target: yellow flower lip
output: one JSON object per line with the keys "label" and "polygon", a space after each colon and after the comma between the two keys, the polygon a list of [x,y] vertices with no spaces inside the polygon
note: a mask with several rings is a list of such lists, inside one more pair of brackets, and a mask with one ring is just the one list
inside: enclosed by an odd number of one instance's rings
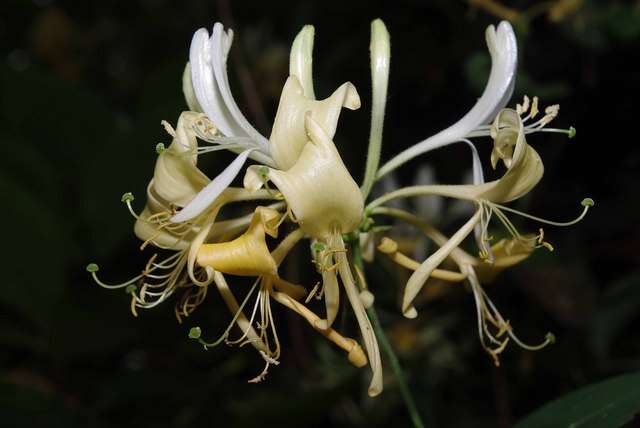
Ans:
{"label": "yellow flower lip", "polygon": [[199,248],[196,257],[197,264],[203,267],[209,267],[220,272],[233,275],[244,276],[277,275],[277,265],[266,244],[265,234],[277,238],[278,221],[281,213],[273,209],[264,207],[257,207],[254,214],[251,224],[245,233],[237,238],[228,242],[204,244]]}

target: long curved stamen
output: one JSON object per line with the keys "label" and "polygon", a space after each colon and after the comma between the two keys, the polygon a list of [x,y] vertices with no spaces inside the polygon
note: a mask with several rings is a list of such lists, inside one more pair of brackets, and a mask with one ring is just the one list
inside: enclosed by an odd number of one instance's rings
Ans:
{"label": "long curved stamen", "polygon": [[144,274],[141,274],[129,280],[122,283],[116,284],[108,284],[101,281],[97,275],[99,269],[98,265],[94,263],[90,263],[86,268],[86,269],[92,276],[95,282],[102,287],[106,289],[117,289],[124,288],[130,285],[134,284],[139,280],[144,277]]}
{"label": "long curved stamen", "polygon": [[561,222],[553,221],[545,219],[525,213],[521,211],[498,204],[487,201],[483,201],[488,204],[495,210],[504,210],[535,221],[553,226],[564,227],[573,225],[581,221],[586,215],[588,211],[595,203],[591,198],[585,198],[581,203],[583,210],[579,216],[572,220],[565,222]]}
{"label": "long curved stamen", "polygon": [[254,283],[247,294],[225,330],[217,340],[210,342],[206,342],[201,336],[201,328],[196,326],[190,329],[189,333],[189,337],[197,341],[204,346],[205,350],[215,347],[224,342],[228,339],[231,330],[238,320],[243,310],[259,283],[260,279],[259,277]]}

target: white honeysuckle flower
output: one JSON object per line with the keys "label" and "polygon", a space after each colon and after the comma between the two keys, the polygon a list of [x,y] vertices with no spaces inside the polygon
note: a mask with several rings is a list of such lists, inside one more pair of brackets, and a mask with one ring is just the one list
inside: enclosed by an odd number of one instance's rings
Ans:
{"label": "white honeysuckle flower", "polygon": [[486,31],[486,40],[492,63],[489,79],[483,93],[471,110],[457,122],[444,130],[414,145],[397,155],[381,167],[378,172],[379,178],[385,175],[406,162],[424,153],[446,145],[462,141],[470,137],[477,128],[492,121],[498,111],[508,103],[514,87],[517,64],[517,45],[515,35],[511,26],[508,22],[502,20],[497,29],[491,24]]}
{"label": "white honeysuckle flower", "polygon": [[191,42],[189,60],[183,76],[183,91],[189,108],[204,112],[207,116],[202,121],[202,125],[196,128],[199,137],[205,141],[239,153],[238,157],[228,166],[195,198],[181,211],[170,220],[176,223],[191,220],[207,209],[230,184],[243,167],[248,157],[269,165],[273,165],[273,160],[269,154],[268,140],[251,125],[239,109],[232,95],[226,68],[228,54],[233,38],[232,30],[225,32],[221,23],[215,23],[210,37],[206,29],[202,28],[195,32]]}
{"label": "white honeysuckle flower", "polygon": [[257,132],[243,116],[232,97],[226,72],[226,60],[233,34],[231,30],[225,33],[221,24],[215,23],[211,37],[205,29],[200,29],[194,34],[190,51],[190,62],[184,71],[190,70],[195,101],[189,88],[189,79],[183,76],[183,85],[186,99],[190,106],[201,107],[209,120],[197,129],[199,137],[206,141],[234,151],[242,150],[236,159],[170,221],[177,222],[191,220],[207,209],[231,183],[243,167],[248,158],[279,169],[287,169],[294,164],[307,140],[305,132],[304,116],[309,111],[331,137],[334,135],[342,106],[353,110],[360,108],[360,99],[354,86],[348,82],[342,85],[328,99],[315,101],[313,91],[311,61],[314,31],[312,26],[305,26],[293,42],[291,56],[291,69],[293,73],[288,79],[283,89],[271,136],[268,140]]}
{"label": "white honeysuckle flower", "polygon": [[[521,106],[517,110],[503,109],[486,132],[494,139],[494,148],[492,152],[492,164],[496,167],[498,160],[502,160],[507,169],[503,176],[499,179],[479,184],[453,185],[430,185],[406,187],[387,194],[373,201],[367,207],[368,211],[387,202],[400,197],[432,195],[430,196],[442,196],[474,202],[477,210],[473,216],[443,245],[420,265],[410,277],[405,289],[402,306],[403,313],[410,318],[417,316],[417,312],[412,303],[432,273],[467,236],[477,225],[479,229],[480,255],[489,262],[493,262],[489,241],[488,227],[491,218],[495,215],[514,238],[524,241],[537,241],[537,245],[550,248],[543,240],[543,234],[530,238],[522,237],[504,212],[509,212],[530,218],[543,223],[560,226],[570,225],[582,219],[593,202],[587,199],[583,200],[584,211],[576,220],[565,223],[552,222],[525,214],[499,204],[512,201],[521,197],[530,191],[541,179],[544,169],[540,156],[526,141],[525,136],[527,129],[525,122],[535,115],[535,111],[522,118],[528,111]],[[539,122],[548,123],[557,113],[557,107],[553,106]]]}
{"label": "white honeysuckle flower", "polygon": [[269,154],[267,139],[254,129],[241,112],[232,95],[227,73],[227,56],[233,40],[233,30],[225,32],[221,23],[215,23],[211,35],[203,28],[199,29],[193,36],[190,49],[190,58],[191,78],[195,95],[203,111],[219,130],[223,137],[244,137],[251,146],[265,154]]}

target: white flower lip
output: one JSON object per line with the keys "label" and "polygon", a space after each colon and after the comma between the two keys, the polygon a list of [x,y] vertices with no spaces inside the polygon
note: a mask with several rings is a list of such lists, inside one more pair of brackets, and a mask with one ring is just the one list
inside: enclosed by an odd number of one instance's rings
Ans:
{"label": "white flower lip", "polygon": [[483,93],[471,110],[456,123],[434,135],[410,147],[396,156],[380,168],[378,175],[379,178],[413,158],[434,149],[460,141],[465,138],[477,127],[490,121],[506,104],[511,96],[515,82],[515,74],[517,66],[517,45],[515,35],[511,26],[508,22],[502,21],[496,30],[493,25],[489,26],[486,31],[486,37],[487,45],[492,61],[491,71],[487,84]]}
{"label": "white flower lip", "polygon": [[200,214],[217,199],[224,190],[228,187],[244,165],[249,155],[254,149],[248,149],[239,154],[234,161],[193,198],[184,208],[169,220],[175,223],[187,221],[196,217]]}
{"label": "white flower lip", "polygon": [[205,28],[200,29],[193,35],[190,51],[190,63],[192,84],[198,102],[204,112],[218,128],[225,137],[248,137],[255,143],[257,148],[265,154],[269,154],[267,139],[255,130],[240,111],[232,96],[226,68],[227,57],[233,38],[233,33],[230,29],[226,34],[221,23],[216,23],[213,28],[211,38]]}

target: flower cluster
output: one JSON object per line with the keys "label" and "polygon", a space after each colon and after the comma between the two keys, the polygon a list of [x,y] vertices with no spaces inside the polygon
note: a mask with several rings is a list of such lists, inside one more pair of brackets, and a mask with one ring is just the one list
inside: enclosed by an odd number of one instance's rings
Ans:
{"label": "flower cluster", "polygon": [[[527,258],[539,246],[552,250],[541,229],[538,234],[520,234],[508,216],[513,214],[553,225],[568,225],[580,220],[594,201],[585,198],[583,214],[572,222],[556,223],[532,216],[503,205],[529,193],[543,176],[543,165],[540,157],[524,138],[532,133],[559,132],[573,136],[576,131],[545,127],[558,115],[558,106],[547,107],[541,115],[538,98],[527,98],[514,109],[505,108],[514,88],[517,53],[514,32],[506,21],[485,31],[492,66],[486,89],[473,108],[454,125],[414,145],[379,167],[390,60],[390,36],[381,20],[372,22],[371,61],[373,95],[370,141],[364,181],[359,187],[344,163],[334,141],[342,108],[357,110],[361,105],[357,89],[347,81],[324,100],[316,100],[312,76],[313,27],[305,25],[292,44],[289,71],[269,138],[262,135],[246,120],[233,98],[227,74],[227,57],[234,34],[216,22],[211,33],[202,28],[194,34],[182,84],[189,111],[182,112],[175,127],[162,122],[172,140],[170,145],[158,144],[154,174],[147,188],[146,206],[138,215],[133,206],[134,196],[128,193],[122,199],[135,219],[134,231],[145,247],[157,248],[139,275],[120,284],[106,284],[97,276],[97,264],[87,266],[97,283],[106,288],[123,288],[131,295],[131,312],[137,316],[139,309],[150,309],[177,295],[174,312],[179,321],[191,314],[206,298],[210,285],[216,289],[231,312],[231,322],[216,341],[204,341],[200,327],[193,327],[188,335],[208,348],[224,343],[230,345],[251,344],[265,361],[264,369],[251,382],[263,381],[270,366],[278,363],[281,351],[272,304],[272,300],[303,317],[311,327],[346,352],[349,362],[358,367],[369,365],[372,375],[368,391],[372,397],[383,391],[382,368],[377,338],[370,317],[375,295],[367,288],[362,261],[374,258],[373,248],[413,272],[404,288],[401,311],[409,319],[419,315],[413,301],[431,281],[468,282],[477,306],[478,332],[482,344],[498,364],[498,356],[510,339],[528,349],[537,349],[554,340],[551,335],[539,346],[522,344],[480,285],[493,279],[499,272]],[[369,194],[376,182],[413,158],[443,146],[462,141],[472,149],[473,184],[443,185],[433,184],[394,188],[369,201]],[[452,198],[466,201],[475,208],[463,225],[448,238],[424,218],[388,203],[397,199],[423,196]],[[375,224],[387,216],[413,226],[435,244],[435,251],[420,262],[402,253],[386,227]],[[310,290],[281,276],[279,266],[302,239],[310,241],[310,265],[316,269],[320,281]],[[232,151],[238,156],[213,180],[197,167],[199,155],[222,150]],[[485,183],[482,164],[471,138],[488,137],[494,142],[490,162],[494,170],[502,160],[505,171],[499,179]],[[361,341],[344,336],[333,328],[344,293],[359,327]],[[240,303],[229,277],[253,277],[253,285]],[[490,233],[490,222],[497,218],[509,236],[494,243]],[[461,244],[474,230],[478,249],[477,258],[462,249]],[[253,206],[250,212],[237,216],[228,206],[240,202]],[[313,297],[324,301],[319,315],[309,305]],[[242,173],[242,186],[231,186]],[[231,339],[233,328],[239,329],[239,337]],[[444,268],[446,263],[457,267],[453,270]]]}

